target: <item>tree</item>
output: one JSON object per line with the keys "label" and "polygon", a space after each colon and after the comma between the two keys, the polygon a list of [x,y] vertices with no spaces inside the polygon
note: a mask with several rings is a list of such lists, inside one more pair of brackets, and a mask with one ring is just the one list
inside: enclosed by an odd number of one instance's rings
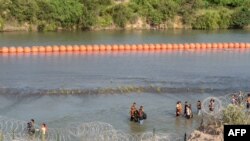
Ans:
{"label": "tree", "polygon": [[250,8],[248,7],[244,7],[240,9],[235,12],[232,17],[232,27],[237,28],[244,28],[242,27],[246,26],[250,24]]}
{"label": "tree", "polygon": [[131,17],[131,13],[130,9],[123,4],[119,4],[114,6],[109,11],[112,17],[115,24],[122,28],[124,28],[126,24],[130,19]]}
{"label": "tree", "polygon": [[195,29],[207,29],[205,30],[212,29],[217,29],[219,28],[219,24],[218,23],[220,18],[220,14],[219,16],[218,12],[214,11],[208,11],[206,12],[204,13],[206,14],[199,15],[192,24],[192,27]]}
{"label": "tree", "polygon": [[36,16],[39,9],[37,4],[36,1],[32,0],[12,0],[12,4],[10,5],[9,6],[10,12],[11,10],[11,15],[16,18],[19,22],[23,22],[27,21],[31,23],[34,22],[36,22],[37,17]]}

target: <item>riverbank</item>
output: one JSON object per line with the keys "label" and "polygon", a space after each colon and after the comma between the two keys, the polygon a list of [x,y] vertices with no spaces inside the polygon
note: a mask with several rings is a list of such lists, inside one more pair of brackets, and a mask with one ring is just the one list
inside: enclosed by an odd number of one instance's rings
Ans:
{"label": "riverbank", "polygon": [[[177,16],[172,22],[168,22],[160,24],[157,26],[152,26],[144,21],[146,20],[138,19],[135,23],[131,24],[132,23],[126,24],[127,25],[123,28],[118,27],[114,25],[113,25],[106,27],[101,27],[95,26],[97,27],[92,27],[87,31],[110,31],[129,30],[195,30],[197,29],[193,29],[191,25],[186,25],[182,23],[182,17]],[[23,23],[19,23],[16,21],[10,21],[6,23],[5,23],[1,30],[0,29],[0,33],[3,32],[41,32],[39,29],[39,25],[35,24],[30,24],[27,22]],[[49,28],[44,31],[51,32],[70,31],[85,31],[75,27],[71,29],[66,29],[62,27],[56,27],[56,29],[53,29],[49,27],[46,28]],[[243,30],[247,30],[246,31],[250,30],[250,25],[243,27]],[[232,28],[228,30],[234,30],[239,28]]]}
{"label": "riverbank", "polygon": [[54,0],[42,1],[38,0],[28,1],[19,1],[7,0],[0,3],[0,31],[48,31],[71,30],[77,31],[92,30],[104,30],[137,29],[201,29],[205,30],[218,29],[240,29],[249,27],[250,23],[250,2],[241,0],[236,1],[230,0],[217,2],[210,0],[183,0],[179,1],[173,0],[143,0],[128,0],[124,1],[118,0],[98,0],[92,1],[86,0],[82,1],[68,0],[63,1],[59,0]]}
{"label": "riverbank", "polygon": [[195,130],[193,131],[188,139],[188,141],[222,141],[224,140],[223,135],[223,126],[218,127],[212,126],[208,126],[206,127],[207,131],[208,132],[203,132],[199,130]]}

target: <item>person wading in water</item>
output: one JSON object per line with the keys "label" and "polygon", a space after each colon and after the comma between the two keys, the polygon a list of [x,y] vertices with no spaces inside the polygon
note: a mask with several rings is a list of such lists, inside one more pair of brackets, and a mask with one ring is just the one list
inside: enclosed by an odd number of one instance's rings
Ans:
{"label": "person wading in water", "polygon": [[201,101],[199,99],[197,102],[197,115],[200,115],[201,113]]}

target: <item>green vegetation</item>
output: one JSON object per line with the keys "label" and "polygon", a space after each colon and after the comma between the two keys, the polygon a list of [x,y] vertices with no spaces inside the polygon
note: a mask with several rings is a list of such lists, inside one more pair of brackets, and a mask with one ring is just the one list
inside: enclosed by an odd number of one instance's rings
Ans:
{"label": "green vegetation", "polygon": [[[140,19],[143,24],[153,28],[160,28],[160,25],[168,25],[166,27],[171,27],[177,22],[179,22],[186,27],[197,29],[218,29],[239,28],[243,28],[250,25],[250,0],[130,0],[127,2],[119,2],[122,0],[0,0],[0,31],[4,29],[4,26],[10,23],[17,23],[20,25],[36,26],[38,31],[57,31],[58,29],[71,30],[85,30],[111,28],[125,28],[129,24],[136,24]],[[180,19],[180,21],[176,21],[176,19]]]}
{"label": "green vegetation", "polygon": [[245,107],[244,105],[240,105],[238,106],[230,104],[224,111],[223,109],[223,122],[226,124],[249,124],[250,122],[249,116],[248,113],[245,112]]}

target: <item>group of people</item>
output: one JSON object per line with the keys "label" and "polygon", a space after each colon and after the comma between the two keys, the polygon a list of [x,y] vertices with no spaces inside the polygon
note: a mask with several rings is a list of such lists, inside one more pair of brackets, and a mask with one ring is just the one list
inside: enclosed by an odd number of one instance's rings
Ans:
{"label": "group of people", "polygon": [[[191,109],[191,104],[188,104],[187,100],[185,103],[184,109],[184,113],[183,110],[181,101],[178,101],[176,107],[176,115],[177,117],[181,115],[182,115],[182,111],[185,118],[189,119],[193,117],[192,107]],[[240,104],[244,101],[244,97],[242,93],[240,91],[239,95],[233,94],[231,100],[231,104],[235,105],[239,105]],[[213,98],[211,98],[209,102],[208,107],[209,111],[212,112],[215,110],[215,99]],[[197,103],[197,114],[199,115],[201,114],[202,104],[200,100],[198,100]],[[246,99],[246,107],[249,111],[250,109],[250,93],[249,93]]]}
{"label": "group of people", "polygon": [[[192,107],[191,109],[191,104],[187,104],[189,103],[186,101],[185,100],[184,111],[183,109],[181,101],[178,101],[176,107],[176,115],[177,117],[181,115],[182,115],[182,111],[185,118],[186,117],[188,119],[192,118],[193,116]],[[201,112],[201,103],[199,100],[197,103],[197,113],[200,114]]]}
{"label": "group of people", "polygon": [[139,110],[137,110],[136,103],[134,102],[131,107],[130,110],[130,121],[139,122],[141,124],[143,124],[143,121],[147,119],[147,116],[145,112],[144,111],[144,107],[142,106],[140,106]]}
{"label": "group of people", "polygon": [[[192,118],[193,116],[192,107],[191,109],[191,104],[188,104],[187,100],[186,102],[185,100],[184,110],[183,114],[185,118],[186,117],[188,119]],[[181,101],[178,101],[176,107],[176,115],[177,117],[181,115],[182,115],[182,105]],[[215,101],[212,97],[209,102],[209,103],[208,107],[210,112],[213,112],[215,108]],[[202,104],[200,100],[198,100],[196,105],[197,109],[197,115],[201,115]]]}
{"label": "group of people", "polygon": [[[231,103],[231,104],[235,105],[239,105],[244,101],[244,97],[242,93],[240,91],[239,95],[234,94],[233,96],[232,94]],[[250,92],[247,96],[246,101],[246,107],[249,111],[250,107]]]}
{"label": "group of people", "polygon": [[46,124],[44,123],[41,124],[40,130],[35,128],[35,120],[33,119],[31,119],[31,121],[27,123],[27,133],[32,136],[35,135],[36,132],[40,132],[43,136],[47,134],[48,128]]}

